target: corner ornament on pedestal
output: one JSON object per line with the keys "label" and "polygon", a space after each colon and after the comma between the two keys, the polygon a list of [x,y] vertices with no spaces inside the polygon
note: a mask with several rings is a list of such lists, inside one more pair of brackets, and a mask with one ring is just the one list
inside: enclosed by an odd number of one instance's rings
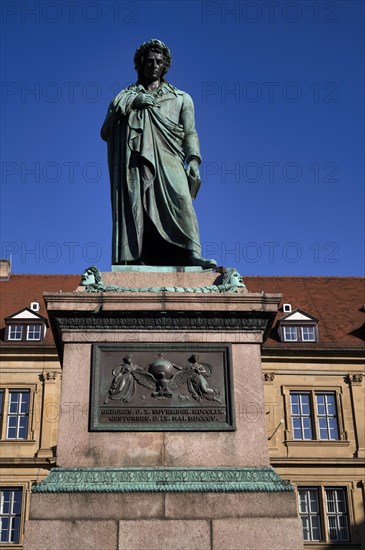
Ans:
{"label": "corner ornament on pedestal", "polygon": [[83,272],[80,286],[85,286],[85,292],[138,292],[142,293],[147,292],[164,292],[187,293],[229,293],[248,292],[247,288],[243,281],[241,276],[235,268],[227,268],[222,277],[222,283],[217,285],[215,284],[202,287],[142,287],[126,287],[115,285],[108,285],[104,284],[100,271],[96,266],[90,266]]}

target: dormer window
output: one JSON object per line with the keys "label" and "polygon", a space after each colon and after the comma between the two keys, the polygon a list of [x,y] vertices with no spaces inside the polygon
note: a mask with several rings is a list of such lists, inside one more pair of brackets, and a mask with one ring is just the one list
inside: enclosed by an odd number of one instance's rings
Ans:
{"label": "dormer window", "polygon": [[298,327],[288,326],[283,326],[283,330],[284,340],[287,341],[298,341],[297,328]]}
{"label": "dormer window", "polygon": [[35,324],[31,325],[27,325],[27,332],[26,339],[30,341],[35,340],[40,340],[42,335],[42,325],[40,324]]}
{"label": "dormer window", "polygon": [[17,341],[22,340],[23,332],[23,326],[21,325],[9,325],[8,328],[8,340],[15,341]]}
{"label": "dormer window", "polygon": [[315,342],[316,340],[316,327],[314,326],[303,326],[302,328],[301,326],[301,331],[302,341],[305,342]]}
{"label": "dormer window", "polygon": [[6,325],[6,340],[10,342],[39,342],[43,340],[45,336],[48,323],[47,319],[30,308],[24,308],[24,309],[13,314],[5,319]]}
{"label": "dormer window", "polygon": [[279,321],[278,329],[280,338],[282,342],[313,343],[318,341],[318,323],[317,319],[303,311],[298,309],[296,309],[283,316]]}

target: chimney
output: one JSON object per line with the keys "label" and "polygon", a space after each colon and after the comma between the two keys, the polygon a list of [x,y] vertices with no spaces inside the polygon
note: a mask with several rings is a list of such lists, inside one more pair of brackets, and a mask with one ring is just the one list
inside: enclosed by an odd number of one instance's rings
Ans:
{"label": "chimney", "polygon": [[10,278],[11,265],[10,260],[6,259],[0,259],[0,280],[5,281],[9,280]]}

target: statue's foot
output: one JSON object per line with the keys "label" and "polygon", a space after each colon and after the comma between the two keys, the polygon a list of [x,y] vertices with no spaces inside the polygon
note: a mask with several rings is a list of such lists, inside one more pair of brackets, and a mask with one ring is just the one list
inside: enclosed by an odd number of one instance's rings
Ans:
{"label": "statue's foot", "polygon": [[203,268],[204,269],[213,269],[217,267],[217,262],[213,259],[207,259],[202,257],[199,253],[192,251],[189,256],[189,266],[199,266]]}

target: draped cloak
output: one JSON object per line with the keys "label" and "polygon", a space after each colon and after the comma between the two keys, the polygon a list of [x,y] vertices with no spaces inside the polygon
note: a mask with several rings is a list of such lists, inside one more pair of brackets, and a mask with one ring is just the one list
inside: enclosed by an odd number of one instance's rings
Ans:
{"label": "draped cloak", "polygon": [[[147,217],[164,241],[183,249],[200,253],[201,250],[197,218],[193,208],[184,163],[196,158],[201,161],[198,137],[195,128],[193,101],[190,96],[164,81],[153,94],[157,105],[139,110],[133,109],[131,105],[138,94],[147,92],[141,84],[137,83],[121,91],[111,103],[100,134],[108,145],[108,161],[110,178],[113,225],[112,256],[113,264],[120,264],[140,259],[142,252],[145,226]],[[168,257],[164,265],[169,265]]]}

